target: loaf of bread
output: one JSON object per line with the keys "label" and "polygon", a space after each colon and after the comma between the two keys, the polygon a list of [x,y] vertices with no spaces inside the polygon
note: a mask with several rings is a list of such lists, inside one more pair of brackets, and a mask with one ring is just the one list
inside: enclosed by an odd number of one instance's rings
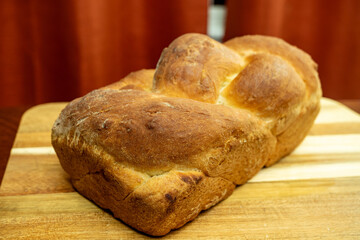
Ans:
{"label": "loaf of bread", "polygon": [[231,195],[236,185],[244,184],[265,166],[270,166],[296,148],[309,131],[319,111],[321,91],[316,65],[309,55],[277,38],[261,36],[247,36],[235,38],[222,44],[202,34],[186,34],[174,40],[162,53],[155,70],[141,70],[130,74],[120,81],[90,93],[69,103],[54,124],[52,131],[52,143],[62,166],[71,177],[72,184],[80,193],[105,209],[109,209],[116,217],[136,229],[150,235],[160,236],[180,227],[195,218],[201,211],[209,208]]}

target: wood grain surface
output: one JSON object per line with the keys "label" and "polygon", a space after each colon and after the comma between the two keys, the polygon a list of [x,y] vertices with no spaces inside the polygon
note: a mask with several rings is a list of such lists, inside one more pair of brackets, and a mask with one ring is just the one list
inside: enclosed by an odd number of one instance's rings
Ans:
{"label": "wood grain surface", "polygon": [[[322,109],[313,128],[302,144],[291,154],[270,168],[265,168],[245,185],[237,187],[229,198],[212,208],[203,212],[193,221],[163,237],[165,239],[327,239],[360,239],[360,116],[339,103],[328,99],[322,99]],[[23,115],[0,190],[0,239],[130,239],[137,238],[142,239],[151,238],[134,230],[74,191],[68,176],[62,169],[50,144],[50,128],[65,103],[39,105],[30,109]]]}
{"label": "wood grain surface", "polygon": [[29,107],[25,106],[17,106],[19,107],[14,107],[0,108],[0,185],[2,180],[6,167],[10,153],[10,149],[11,149],[14,141],[18,126],[22,115]]}

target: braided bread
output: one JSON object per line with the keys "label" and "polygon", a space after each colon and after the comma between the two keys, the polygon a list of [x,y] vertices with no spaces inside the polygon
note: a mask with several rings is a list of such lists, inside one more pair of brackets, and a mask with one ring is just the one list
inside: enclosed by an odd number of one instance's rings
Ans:
{"label": "braided bread", "polygon": [[162,53],[155,70],[141,70],[130,74],[120,81],[90,93],[69,103],[54,124],[52,131],[52,143],[63,168],[70,175],[73,186],[82,194],[103,208],[111,210],[115,216],[131,226],[147,234],[158,236],[167,234],[170,230],[178,228],[195,218],[199,213],[231,195],[236,185],[243,184],[256,174],[262,167],[271,165],[292,151],[303,139],[311,127],[319,111],[321,91],[316,65],[309,55],[277,38],[261,36],[247,36],[235,38],[222,44],[202,34],[186,34],[174,40]]}

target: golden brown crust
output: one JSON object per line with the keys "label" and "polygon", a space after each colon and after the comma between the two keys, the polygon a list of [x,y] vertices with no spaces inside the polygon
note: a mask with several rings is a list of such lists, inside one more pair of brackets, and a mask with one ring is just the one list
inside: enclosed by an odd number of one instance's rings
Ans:
{"label": "golden brown crust", "polygon": [[237,54],[218,42],[204,35],[198,34],[185,34],[173,41],[168,47],[164,49],[158,63],[154,77],[154,91],[170,96],[188,98],[205,102],[216,103],[222,83],[228,80],[226,79],[239,72],[241,59]]}
{"label": "golden brown crust", "polygon": [[247,112],[237,109],[185,99],[167,97],[136,90],[97,90],[70,104],[62,112],[53,129],[54,137],[66,135],[68,139],[64,144],[68,145],[72,144],[74,149],[81,149],[81,145],[75,145],[80,138],[87,144],[101,148],[118,162],[151,176],[163,173],[175,168],[198,169],[212,177],[222,177],[236,184],[241,184],[247,181],[258,170],[265,164],[266,157],[273,149],[275,141],[271,133],[260,120]]}
{"label": "golden brown crust", "polygon": [[[263,71],[255,79],[261,79],[260,82],[266,82],[270,83],[256,91],[256,87],[246,89],[248,93],[241,97],[235,96],[238,101],[237,103],[246,108],[257,109],[262,106],[267,106],[270,110],[257,111],[260,117],[268,117],[265,118],[277,139],[276,149],[267,162],[266,166],[270,166],[289,153],[303,140],[313,123],[319,111],[321,92],[320,82],[317,71],[317,65],[308,54],[278,38],[255,35],[233,38],[223,44],[232,49],[245,59],[248,64],[237,79],[240,83],[236,86],[235,81],[234,84],[236,92],[240,93],[246,80],[251,87],[255,85],[253,80],[255,71]],[[263,63],[263,68],[256,67],[251,71],[253,61],[258,55],[265,56],[269,59]],[[269,94],[262,94],[267,92],[270,88],[272,93],[276,93],[279,97],[278,99],[274,98],[270,101]],[[261,92],[261,96],[254,101],[251,94]],[[279,64],[268,65],[275,59]],[[269,82],[268,72],[273,73]],[[280,73],[286,68],[285,74]],[[243,75],[249,75],[247,80]],[[273,107],[273,103],[278,111]],[[248,70],[253,73],[247,73]],[[253,105],[248,103],[256,103]],[[226,94],[227,90],[223,92]]]}
{"label": "golden brown crust", "polygon": [[307,54],[279,39],[261,36],[248,36],[232,39],[223,45],[202,34],[184,34],[163,51],[156,70],[142,70],[130,74],[118,82],[95,91],[71,102],[61,113],[52,130],[52,143],[64,169],[71,177],[73,184],[78,191],[104,208],[110,209],[114,215],[133,227],[150,235],[163,235],[193,219],[203,210],[209,208],[230,195],[236,185],[245,183],[264,166],[270,166],[289,153],[302,141],[311,127],[319,111],[321,91],[316,65]]}
{"label": "golden brown crust", "polygon": [[52,136],[52,143],[63,167],[71,176],[75,188],[101,206],[110,209],[125,222],[151,235],[161,235],[181,226],[196,217],[200,211],[206,209],[230,195],[235,185],[244,183],[263,167],[274,146],[274,139],[271,133],[257,118],[246,112],[224,106],[204,103],[188,99],[172,98],[136,90],[120,90],[107,89],[94,91],[80,99],[75,100],[64,109],[54,125]]}
{"label": "golden brown crust", "polygon": [[248,57],[248,64],[231,83],[227,88],[223,95],[224,96],[232,100],[241,107],[250,109],[257,112],[264,117],[281,115],[287,112],[288,108],[299,104],[304,98],[306,89],[303,80],[299,77],[294,69],[278,56],[267,54],[255,54]]}
{"label": "golden brown crust", "polygon": [[308,88],[309,92],[314,93],[321,95],[321,89],[317,71],[317,65],[311,58],[308,54],[278,38],[266,36],[254,35],[247,35],[249,36],[238,37],[231,39],[224,43],[224,45],[232,49],[240,55],[245,56],[251,52],[264,53],[268,53],[279,56],[290,63],[297,71],[300,76],[304,81]]}

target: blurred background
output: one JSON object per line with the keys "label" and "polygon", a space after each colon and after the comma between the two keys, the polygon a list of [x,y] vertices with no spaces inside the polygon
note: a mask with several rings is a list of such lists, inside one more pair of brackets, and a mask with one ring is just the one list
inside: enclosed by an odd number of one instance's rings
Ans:
{"label": "blurred background", "polygon": [[360,0],[229,0],[225,1],[191,0],[61,0],[54,1],[42,0],[0,0],[0,107],[41,104],[45,102],[68,101],[85,94],[90,91],[116,81],[133,71],[145,68],[155,68],[162,49],[178,36],[188,32],[195,32],[207,34],[220,42],[238,36],[249,34],[261,34],[279,37],[309,53],[318,64],[324,96],[336,99],[360,99]]}

